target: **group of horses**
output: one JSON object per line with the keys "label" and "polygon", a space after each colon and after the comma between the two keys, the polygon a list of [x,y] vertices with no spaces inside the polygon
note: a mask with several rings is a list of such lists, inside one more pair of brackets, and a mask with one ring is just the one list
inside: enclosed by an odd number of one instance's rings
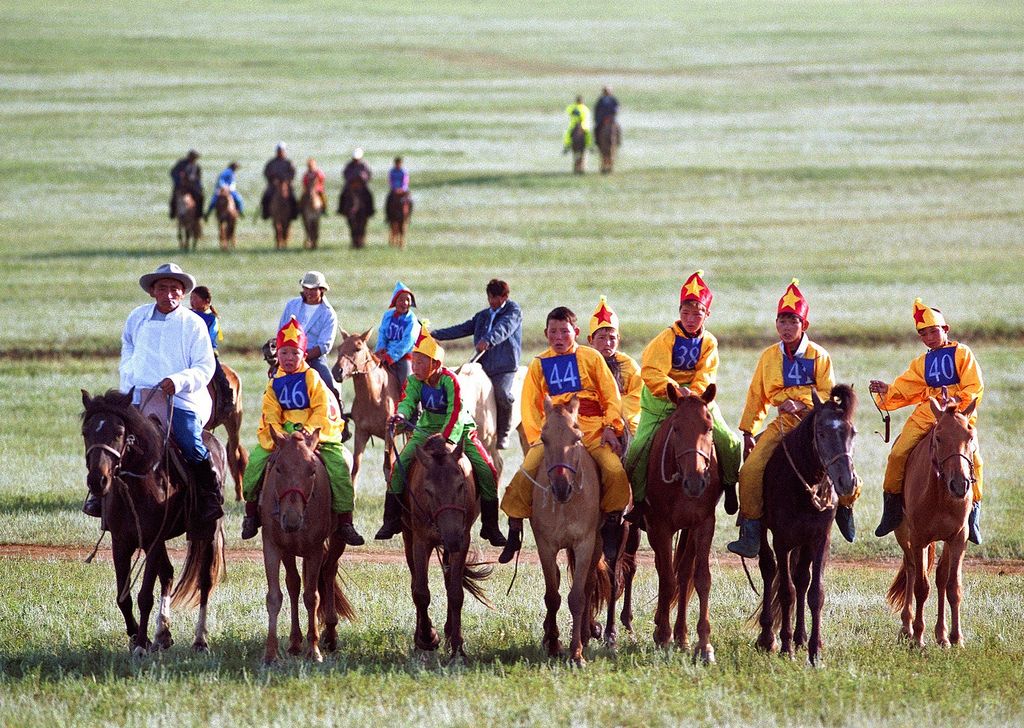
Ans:
{"label": "group of horses", "polygon": [[[190,542],[182,577],[172,590],[172,568],[163,542],[183,533],[188,500],[183,470],[175,468],[166,433],[131,407],[131,397],[114,391],[93,398],[83,391],[83,428],[89,489],[104,500],[104,527],[111,530],[119,607],[135,654],[170,647],[170,606],[199,604],[201,612],[193,648],[206,649],[206,604],[223,571],[223,531],[219,527],[213,542]],[[815,392],[813,409],[784,438],[765,469],[764,521],[759,564],[763,586],[757,647],[790,655],[805,647],[811,664],[819,662],[822,645],[823,580],[838,497],[853,494],[858,482],[852,456],[857,398],[851,386],[840,384],[822,402]],[[583,445],[576,398],[565,404],[545,403],[544,464],[534,479],[532,527],[545,580],[544,647],[551,656],[563,654],[556,614],[561,603],[558,553],[566,551],[572,583],[567,597],[572,624],[568,656],[574,665],[585,665],[584,648],[596,637],[612,648],[617,642],[616,607],[622,598],[618,620],[630,634],[633,629],[632,588],[641,533],[627,523],[617,549],[605,550],[600,538],[600,487],[596,465]],[[691,649],[687,609],[695,592],[699,602],[693,658],[714,663],[710,616],[711,551],[722,488],[708,407],[717,393],[713,384],[701,395],[684,395],[671,386],[667,392],[675,407],[652,440],[649,460],[646,528],[659,580],[653,639],[657,645]],[[277,659],[277,618],[283,600],[278,575],[283,562],[291,605],[290,654],[303,653],[298,607],[300,590],[308,614],[306,655],[321,661],[320,633],[323,626],[327,651],[338,649],[337,621],[355,615],[336,576],[345,545],[335,535],[327,470],[316,453],[319,432],[275,433],[275,452],[268,464],[259,502],[267,582],[268,629],[264,661]],[[935,576],[940,601],[934,635],[939,645],[963,644],[959,615],[972,469],[967,413],[957,413],[955,404],[931,400],[938,424],[908,460],[905,489],[906,517],[895,533],[905,557],[888,595],[889,604],[902,611],[902,635],[924,646],[923,612],[938,541],[946,542]],[[419,449],[405,478],[403,537],[417,617],[413,643],[419,650],[437,650],[441,641],[430,620],[427,570],[433,553],[441,563],[448,600],[444,636],[452,660],[466,660],[460,616],[465,592],[489,605],[481,585],[492,569],[471,546],[471,529],[479,513],[476,486],[465,454],[435,436]],[[400,446],[388,422],[400,395],[399,384],[371,350],[368,331],[354,335],[343,331],[332,373],[337,382],[353,379],[352,419],[355,431],[352,478],[355,483],[366,445],[375,436],[385,444],[385,477],[389,476]],[[504,462],[496,446],[494,391],[480,365],[470,362],[458,369],[461,393],[500,474]],[[233,474],[238,499],[247,455],[238,438],[242,415],[239,390],[233,412],[214,412],[206,429],[227,426],[228,452],[207,432],[218,467]],[[145,553],[137,623],[131,606],[132,556],[139,549]],[[157,631],[150,642],[147,627],[157,577],[161,586]],[[946,627],[943,599],[950,609],[950,629]],[[237,375],[228,373],[233,388],[239,388]],[[518,404],[512,426],[519,425]],[[295,559],[303,558],[301,576]]]}

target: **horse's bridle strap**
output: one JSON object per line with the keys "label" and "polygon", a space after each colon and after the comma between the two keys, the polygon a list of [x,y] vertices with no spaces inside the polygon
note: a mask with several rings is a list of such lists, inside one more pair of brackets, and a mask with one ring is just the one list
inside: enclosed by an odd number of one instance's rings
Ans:
{"label": "horse's bridle strap", "polygon": [[287,496],[294,493],[298,494],[302,500],[304,507],[308,502],[308,501],[312,494],[312,491],[309,495],[299,488],[292,487],[278,493],[277,496],[278,504]]}

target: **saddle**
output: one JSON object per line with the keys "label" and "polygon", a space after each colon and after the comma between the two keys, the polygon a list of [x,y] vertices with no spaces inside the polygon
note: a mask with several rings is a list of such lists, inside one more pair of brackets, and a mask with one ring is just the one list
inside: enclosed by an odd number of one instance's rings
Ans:
{"label": "saddle", "polygon": [[[141,403],[139,408],[142,413],[153,422],[166,444],[165,458],[169,477],[177,475],[180,482],[185,483],[193,492],[195,485],[185,461],[180,447],[173,437],[168,434],[169,423],[165,397],[157,390],[145,388],[140,390]],[[211,432],[203,429],[202,434],[203,444],[212,451],[215,438]],[[214,458],[214,469],[222,479],[224,474]]]}

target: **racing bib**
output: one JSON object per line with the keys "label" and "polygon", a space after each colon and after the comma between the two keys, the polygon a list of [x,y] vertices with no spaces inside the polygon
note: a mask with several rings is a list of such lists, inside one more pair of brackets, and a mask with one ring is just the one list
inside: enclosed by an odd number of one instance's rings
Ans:
{"label": "racing bib", "polygon": [[938,387],[955,385],[960,383],[960,379],[956,369],[955,357],[956,347],[946,347],[929,351],[925,357],[925,381],[931,387]]}
{"label": "racing bib", "polygon": [[391,341],[396,341],[403,338],[404,330],[404,326],[399,322],[389,322],[387,329],[387,339]]}
{"label": "racing bib", "polygon": [[310,400],[307,388],[305,372],[297,372],[272,379],[272,387],[279,402],[284,410],[296,410],[309,408]]}
{"label": "racing bib", "polygon": [[783,382],[785,387],[804,386],[813,385],[815,381],[815,360],[811,358],[795,357],[791,359],[783,356],[782,367]]}
{"label": "racing bib", "polygon": [[576,353],[540,359],[543,373],[549,392],[553,396],[581,391],[582,388]]}
{"label": "racing bib", "polygon": [[688,338],[680,336],[676,336],[673,346],[672,353],[672,368],[676,370],[687,371],[691,371],[695,369],[700,358],[702,346],[702,338]]}
{"label": "racing bib", "polygon": [[447,391],[443,388],[434,388],[424,383],[421,388],[421,403],[426,411],[436,414],[447,414],[448,402]]}

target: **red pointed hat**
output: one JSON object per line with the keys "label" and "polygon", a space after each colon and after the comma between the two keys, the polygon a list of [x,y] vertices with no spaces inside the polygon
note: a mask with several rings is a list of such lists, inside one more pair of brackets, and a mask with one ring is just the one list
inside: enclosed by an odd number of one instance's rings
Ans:
{"label": "red pointed hat", "polygon": [[680,292],[680,305],[687,301],[696,301],[704,305],[706,309],[710,310],[713,297],[713,293],[702,278],[704,270],[696,270],[686,281],[683,285]]}
{"label": "red pointed hat", "polygon": [[808,304],[806,299],[798,287],[799,279],[793,278],[782,298],[778,301],[777,315],[786,314],[794,314],[806,323],[809,310]]}
{"label": "red pointed hat", "polygon": [[289,346],[296,347],[301,351],[305,352],[307,348],[307,337],[303,328],[294,315],[277,333],[276,342],[277,349]]}

